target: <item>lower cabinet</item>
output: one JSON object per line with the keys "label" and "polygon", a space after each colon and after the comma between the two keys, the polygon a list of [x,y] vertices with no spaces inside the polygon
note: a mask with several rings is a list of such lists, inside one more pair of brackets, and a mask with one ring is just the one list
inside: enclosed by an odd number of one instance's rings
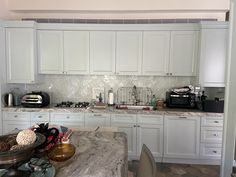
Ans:
{"label": "lower cabinet", "polygon": [[21,129],[25,129],[30,127],[30,112],[3,112],[3,134],[6,134],[14,130]]}
{"label": "lower cabinet", "polygon": [[199,157],[200,135],[200,117],[175,116],[165,116],[164,121],[164,157],[169,158],[177,158],[198,159]]}
{"label": "lower cabinet", "polygon": [[48,112],[31,112],[30,121],[31,126],[43,123],[48,123],[50,120],[50,113]]}
{"label": "lower cabinet", "polygon": [[124,132],[127,134],[128,142],[128,151],[129,157],[134,158],[136,158],[140,156],[141,150],[143,144],[146,144],[148,147],[152,152],[155,158],[162,157],[163,145],[163,116],[142,115],[126,114],[112,114],[111,117],[111,126],[116,126],[119,130]]}
{"label": "lower cabinet", "polygon": [[53,124],[58,125],[62,125],[73,129],[73,128],[75,129],[79,127],[84,127],[84,113],[50,113],[50,122],[51,126]]}
{"label": "lower cabinet", "polygon": [[85,116],[85,127],[109,127],[110,125],[110,114],[96,113],[86,113]]}

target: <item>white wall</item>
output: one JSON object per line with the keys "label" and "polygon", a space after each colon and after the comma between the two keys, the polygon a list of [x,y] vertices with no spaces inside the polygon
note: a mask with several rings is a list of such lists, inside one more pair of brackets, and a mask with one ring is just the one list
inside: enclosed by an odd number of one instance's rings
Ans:
{"label": "white wall", "polygon": [[220,20],[225,20],[225,13],[229,8],[229,0],[180,0],[157,0],[42,0],[38,1],[34,0],[0,0],[0,19],[10,19],[33,18],[82,18],[111,19],[111,18],[128,19],[137,18],[156,19],[195,18],[216,18]]}

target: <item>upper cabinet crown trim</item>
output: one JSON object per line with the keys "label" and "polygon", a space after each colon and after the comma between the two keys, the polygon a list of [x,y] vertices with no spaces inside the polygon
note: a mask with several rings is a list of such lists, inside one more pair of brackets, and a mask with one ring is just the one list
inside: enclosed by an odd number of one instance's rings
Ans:
{"label": "upper cabinet crown trim", "polygon": [[200,30],[200,28],[199,24],[195,23],[184,24],[71,24],[57,23],[51,24],[53,23],[38,23],[37,25],[37,29],[42,30],[83,30],[81,31],[88,30],[93,30],[97,31],[101,30],[104,31],[108,30],[111,31],[120,31],[124,30],[125,31],[134,30],[138,31],[139,29],[140,31],[147,30],[173,30]]}
{"label": "upper cabinet crown trim", "polygon": [[[6,27],[17,28],[22,28],[20,27],[25,28],[36,28],[36,25],[37,23],[33,21],[3,21],[2,23],[3,27],[4,27],[8,28]],[[1,24],[1,20],[0,22]]]}
{"label": "upper cabinet crown trim", "polygon": [[219,22],[220,21],[215,21],[213,22],[201,22],[200,25],[201,29],[219,29],[226,28],[226,30],[229,26],[229,22],[223,22],[225,21]]}

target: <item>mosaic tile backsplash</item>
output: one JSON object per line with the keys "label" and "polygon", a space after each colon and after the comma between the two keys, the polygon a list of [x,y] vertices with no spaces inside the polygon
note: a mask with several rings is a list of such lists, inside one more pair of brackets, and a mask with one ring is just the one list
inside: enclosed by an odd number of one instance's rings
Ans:
{"label": "mosaic tile backsplash", "polygon": [[157,98],[165,98],[165,94],[168,89],[174,87],[178,87],[193,84],[194,77],[168,77],[146,76],[118,76],[112,75],[96,76],[60,75],[43,75],[42,82],[38,84],[30,85],[20,85],[14,84],[8,86],[10,90],[16,87],[20,88],[22,92],[40,91],[44,91],[49,93],[51,97],[51,103],[57,103],[63,101],[76,101],[74,102],[83,101],[91,101],[92,97],[92,92],[93,88],[104,88],[105,94],[105,103],[107,100],[107,94],[109,89],[112,87],[116,97],[116,95],[118,88],[123,87],[132,87],[135,85],[138,87],[148,87],[152,89],[153,94],[155,94]]}

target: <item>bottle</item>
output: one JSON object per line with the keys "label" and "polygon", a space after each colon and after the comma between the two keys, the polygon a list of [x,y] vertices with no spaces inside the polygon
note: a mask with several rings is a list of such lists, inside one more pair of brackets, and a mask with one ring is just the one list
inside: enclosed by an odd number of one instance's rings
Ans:
{"label": "bottle", "polygon": [[153,95],[151,101],[151,106],[153,106],[153,110],[156,110],[157,107],[155,106],[157,106],[156,103],[157,100],[155,95]]}
{"label": "bottle", "polygon": [[114,95],[112,87],[108,92],[108,105],[110,106],[114,105]]}

